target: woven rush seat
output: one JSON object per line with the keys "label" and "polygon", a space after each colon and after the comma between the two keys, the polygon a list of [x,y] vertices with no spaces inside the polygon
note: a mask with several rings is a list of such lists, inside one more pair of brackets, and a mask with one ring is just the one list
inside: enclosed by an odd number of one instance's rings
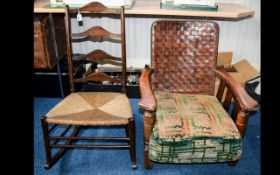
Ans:
{"label": "woven rush seat", "polygon": [[151,160],[159,162],[170,163],[194,163],[217,162],[234,161],[240,159],[242,149],[241,140],[241,136],[236,126],[231,118],[221,105],[216,97],[207,95],[193,95],[156,91],[154,92],[157,102],[156,122],[149,140],[149,155]]}
{"label": "woven rush seat", "polygon": [[71,94],[64,99],[58,104],[50,111],[46,114],[48,123],[71,125],[123,125],[128,124],[128,119],[132,117],[132,113],[129,101],[126,95],[121,93],[95,92],[79,92]]}

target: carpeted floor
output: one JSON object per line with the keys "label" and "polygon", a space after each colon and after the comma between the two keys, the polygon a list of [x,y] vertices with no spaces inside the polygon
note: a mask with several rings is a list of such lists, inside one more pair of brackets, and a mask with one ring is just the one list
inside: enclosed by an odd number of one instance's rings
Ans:
{"label": "carpeted floor", "polygon": [[[56,104],[62,99],[54,98],[34,98],[34,174],[37,175],[99,175],[109,174],[110,175],[118,175],[136,174],[134,175],[147,174],[174,175],[260,175],[260,111],[255,113],[251,116],[243,142],[243,151],[241,159],[237,165],[233,167],[228,165],[227,163],[209,164],[163,164],[155,163],[153,169],[147,170],[143,168],[143,160],[142,156],[143,152],[143,123],[142,116],[143,112],[138,109],[137,104],[140,99],[130,99],[134,114],[136,123],[136,139],[137,161],[137,169],[132,171],[130,164],[130,159],[128,150],[111,150],[89,149],[69,149],[64,155],[50,170],[44,170],[45,156],[40,120],[41,115],[45,114]],[[103,128],[99,128],[96,130],[81,130],[78,134],[103,136],[104,132],[108,131]],[[124,130],[120,128],[109,128],[109,132],[110,136],[117,135],[125,136]]]}

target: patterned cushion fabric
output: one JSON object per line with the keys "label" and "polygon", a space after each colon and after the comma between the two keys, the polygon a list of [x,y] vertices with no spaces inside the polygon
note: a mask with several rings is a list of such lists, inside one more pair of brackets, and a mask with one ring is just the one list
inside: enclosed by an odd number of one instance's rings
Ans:
{"label": "patterned cushion fabric", "polygon": [[126,94],[107,92],[79,92],[77,93],[73,93],[68,96],[64,99],[58,104],[50,111],[46,114],[48,123],[62,124],[85,125],[115,125],[127,124],[129,118],[132,118],[132,112],[130,104]]}
{"label": "patterned cushion fabric", "polygon": [[157,102],[156,122],[153,129],[149,144],[149,155],[151,160],[159,162],[172,163],[193,163],[216,162],[232,161],[240,159],[242,150],[241,143],[241,136],[236,126],[231,118],[224,109],[218,100],[214,96],[202,95],[193,95],[155,91],[155,95]]}

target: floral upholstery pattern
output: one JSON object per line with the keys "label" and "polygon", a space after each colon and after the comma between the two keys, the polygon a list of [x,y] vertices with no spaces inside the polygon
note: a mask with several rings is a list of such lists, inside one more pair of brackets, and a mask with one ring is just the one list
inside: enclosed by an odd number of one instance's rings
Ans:
{"label": "floral upholstery pattern", "polygon": [[172,163],[196,163],[217,162],[234,161],[240,159],[242,148],[241,136],[236,126],[231,118],[216,98],[217,97],[206,95],[195,95],[175,93],[171,93],[159,91],[155,91],[155,95],[157,102],[156,122],[151,135],[149,145],[149,156],[151,160],[159,162]]}

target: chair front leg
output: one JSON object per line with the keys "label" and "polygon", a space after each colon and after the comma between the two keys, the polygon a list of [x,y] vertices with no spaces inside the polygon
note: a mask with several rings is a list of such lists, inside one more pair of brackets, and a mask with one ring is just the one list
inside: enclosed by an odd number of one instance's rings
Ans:
{"label": "chair front leg", "polygon": [[127,129],[126,131],[129,138],[129,146],[130,146],[129,150],[131,159],[132,169],[136,169],[137,167],[136,162],[136,158],[135,141],[135,123],[134,119],[130,119],[128,125]]}
{"label": "chair front leg", "polygon": [[41,123],[43,135],[44,143],[45,146],[46,160],[45,168],[48,169],[50,168],[50,165],[52,161],[51,152],[50,144],[49,135],[48,124],[46,120],[46,118],[44,115],[41,119]]}
{"label": "chair front leg", "polygon": [[236,120],[236,125],[242,137],[244,136],[248,121],[249,117],[249,112],[245,111],[247,110],[242,109],[238,112]]}
{"label": "chair front leg", "polygon": [[[50,134],[49,136],[50,131],[54,128],[49,129],[48,123],[46,120],[46,116],[43,116],[41,119],[41,123],[43,135],[45,148],[46,158],[46,164],[44,165],[45,169],[49,169],[62,157],[66,150],[66,147],[61,147],[56,154],[52,156],[51,151],[51,147],[56,144],[59,140],[60,139],[58,139],[51,143],[50,140]],[[78,134],[80,127],[78,126],[76,126],[70,135],[70,137],[74,137]],[[69,126],[64,130],[60,136],[61,137],[63,137],[66,133],[72,126]],[[67,140],[63,146],[68,146],[71,144],[72,140]]]}
{"label": "chair front leg", "polygon": [[145,110],[144,113],[144,168],[149,169],[151,169],[153,167],[153,163],[151,159],[150,161],[149,154],[149,139],[152,132],[153,127],[155,122],[155,113],[156,112],[152,111]]}

